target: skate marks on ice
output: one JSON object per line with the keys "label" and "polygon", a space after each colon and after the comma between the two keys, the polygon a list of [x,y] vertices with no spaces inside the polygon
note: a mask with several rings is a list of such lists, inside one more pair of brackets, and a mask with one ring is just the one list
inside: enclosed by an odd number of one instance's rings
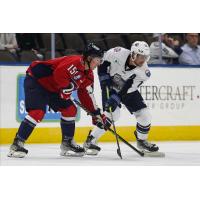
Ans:
{"label": "skate marks on ice", "polygon": [[28,166],[32,165],[39,166],[43,165],[48,166],[96,166],[100,165],[113,166],[165,166],[176,165],[181,166],[200,165],[200,142],[159,142],[160,151],[165,152],[165,157],[160,158],[158,157],[141,157],[128,147],[121,143],[120,143],[123,159],[124,160],[119,159],[116,153],[116,143],[100,143],[102,150],[98,156],[71,157],[63,157],[59,155],[60,151],[60,144],[27,144],[26,147],[29,151],[28,157],[22,158],[11,158],[7,157],[9,146],[5,145],[0,146],[0,165],[8,166]]}

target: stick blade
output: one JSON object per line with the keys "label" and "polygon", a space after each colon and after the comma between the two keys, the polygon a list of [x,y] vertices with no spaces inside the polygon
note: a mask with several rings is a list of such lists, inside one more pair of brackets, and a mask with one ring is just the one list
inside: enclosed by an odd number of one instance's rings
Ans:
{"label": "stick blade", "polygon": [[165,153],[163,152],[144,152],[144,157],[165,157]]}
{"label": "stick blade", "polygon": [[120,158],[122,159],[121,151],[118,149],[117,148],[117,153]]}

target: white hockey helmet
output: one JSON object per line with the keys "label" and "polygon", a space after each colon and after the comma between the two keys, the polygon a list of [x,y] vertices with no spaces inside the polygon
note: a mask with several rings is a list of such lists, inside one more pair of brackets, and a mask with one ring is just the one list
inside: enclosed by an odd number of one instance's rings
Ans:
{"label": "white hockey helmet", "polygon": [[143,55],[145,58],[146,62],[148,62],[150,58],[150,50],[149,46],[146,42],[142,41],[136,41],[132,44],[131,49],[131,54],[134,56],[139,55]]}

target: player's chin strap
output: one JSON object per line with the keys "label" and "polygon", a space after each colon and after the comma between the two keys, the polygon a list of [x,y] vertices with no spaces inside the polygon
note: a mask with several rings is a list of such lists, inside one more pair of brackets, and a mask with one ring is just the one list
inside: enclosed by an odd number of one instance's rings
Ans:
{"label": "player's chin strap", "polygon": [[136,59],[137,55],[138,54],[131,53],[131,58],[133,63]]}
{"label": "player's chin strap", "polygon": [[[86,63],[88,67],[87,71],[88,70],[90,69],[90,65],[91,61],[88,61],[88,55],[87,57],[83,57],[83,62],[84,66]],[[86,70],[86,69],[85,68],[85,70]]]}
{"label": "player's chin strap", "polygon": [[90,65],[91,61],[89,63],[88,59],[86,62],[88,66],[89,70],[90,69]]}
{"label": "player's chin strap", "polygon": [[98,57],[95,55],[91,56],[89,57],[91,57],[91,61],[88,61],[88,56],[85,60],[85,61],[87,64],[89,69],[91,69],[90,64],[93,58]]}

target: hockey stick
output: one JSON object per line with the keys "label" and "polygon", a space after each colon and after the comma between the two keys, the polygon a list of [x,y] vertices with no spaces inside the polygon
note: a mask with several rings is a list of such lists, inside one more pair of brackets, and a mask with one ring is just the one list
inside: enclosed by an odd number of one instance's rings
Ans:
{"label": "hockey stick", "polygon": [[[111,129],[111,128],[106,129],[112,133],[112,134],[117,135],[119,139],[123,142],[133,150],[141,156],[143,156],[141,157],[145,156],[145,153],[140,151],[128,142],[122,137]],[[76,104],[77,105],[87,112],[88,115],[95,117],[95,115],[89,111],[83,106],[82,105],[80,102],[75,99],[71,97],[71,98]]]}
{"label": "hockey stick", "polygon": [[[113,115],[111,107],[109,107],[109,112],[111,116],[112,126],[113,124],[114,133],[116,138],[117,146],[117,152],[118,156],[122,159],[122,156],[120,147],[118,137],[116,131],[115,123],[113,117]],[[107,86],[106,89],[107,99],[109,99],[110,95],[109,94],[109,90]]]}

